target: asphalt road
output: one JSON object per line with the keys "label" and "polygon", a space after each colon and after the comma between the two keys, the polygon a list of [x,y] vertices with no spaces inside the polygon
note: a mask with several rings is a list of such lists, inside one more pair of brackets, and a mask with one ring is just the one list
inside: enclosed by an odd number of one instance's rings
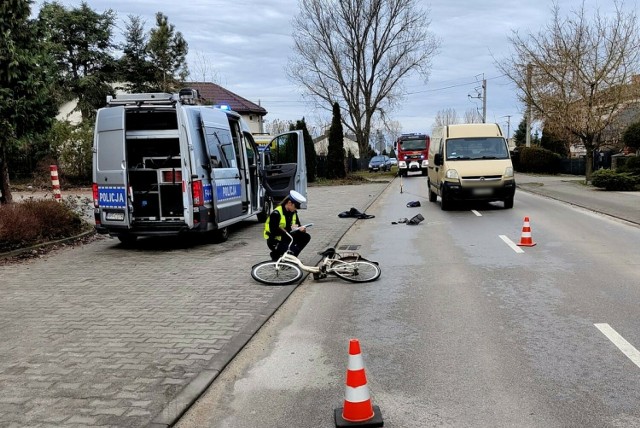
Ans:
{"label": "asphalt road", "polygon": [[[283,328],[278,322],[281,313],[288,325],[287,311],[305,314],[310,322],[337,331],[346,318],[353,327],[334,341],[332,351],[324,352],[306,329],[293,335],[302,347],[317,350],[310,356],[298,350],[282,356],[291,366],[270,368],[290,382],[296,373],[307,373],[320,396],[308,398],[305,409],[323,406],[317,420],[326,424],[327,410],[341,405],[346,343],[344,338],[352,335],[364,338],[373,329],[386,329],[385,337],[401,331],[402,322],[392,315],[389,322],[382,323],[384,312],[373,310],[364,321],[352,317],[350,310],[328,315],[304,306],[302,312],[280,304],[302,298],[307,287],[313,294],[324,288],[302,286],[291,296],[294,287],[264,287],[253,282],[247,273],[252,264],[263,259],[266,253],[259,224],[249,221],[234,229],[230,241],[220,245],[196,242],[146,240],[135,250],[124,249],[115,240],[103,239],[81,248],[66,248],[38,259],[0,267],[0,415],[0,425],[31,426],[166,426],[177,420],[215,378],[214,387],[230,381],[218,377],[221,372],[241,375],[244,371],[228,365],[243,346],[258,355],[277,346],[273,329],[271,339],[249,341],[261,326]],[[318,259],[314,252],[336,244],[348,229],[344,242],[357,244],[373,258],[394,257],[377,286],[391,280],[390,271],[408,272],[407,283],[417,290],[430,273],[416,268],[426,255],[407,254],[408,244],[421,238],[415,232],[437,230],[445,219],[437,205],[421,207],[431,213],[418,229],[390,222],[420,211],[404,207],[407,200],[418,199],[427,204],[423,188],[407,189],[397,201],[390,200],[397,211],[368,220],[340,219],[336,213],[355,207],[364,212],[388,184],[376,183],[368,185],[310,189],[310,208],[300,215],[305,222],[314,222],[312,243],[305,253],[311,265]],[[626,192],[602,192],[584,186],[574,177],[517,176],[522,189],[543,193],[547,198],[559,198],[638,223],[638,193]],[[320,284],[334,293],[319,296],[320,309],[340,308],[345,302],[371,303],[371,297],[382,298],[382,305],[373,308],[399,307],[396,294],[392,291],[399,281],[390,282],[375,295],[362,294],[340,282]],[[518,197],[507,235],[517,241],[523,216],[532,214],[519,206],[527,200],[523,198]],[[404,405],[419,399],[400,395],[388,399],[406,412],[408,422],[422,408]],[[379,376],[370,340],[362,343],[367,364],[372,366],[372,383]],[[546,216],[531,216],[534,240],[546,239],[541,223]],[[459,250],[469,243],[462,227],[459,232],[451,231]],[[427,307],[411,310],[411,305],[397,313],[424,318]],[[223,390],[222,401],[235,407],[237,398]],[[371,387],[377,401],[384,393],[383,389]],[[240,383],[240,391],[250,391],[254,386]],[[427,241],[438,242],[438,237],[427,234]],[[300,414],[299,409],[290,409],[286,414]],[[308,384],[294,383],[302,391]],[[566,242],[584,237],[569,236]],[[548,245],[535,247],[548,252]],[[477,272],[467,274],[477,280]],[[329,384],[330,391],[319,392]],[[409,304],[420,299],[407,298]],[[573,252],[572,245],[562,249]],[[258,411],[244,406],[249,413]],[[388,193],[400,197],[391,188]],[[606,259],[615,260],[613,252]]]}
{"label": "asphalt road", "polygon": [[[640,412],[636,405],[640,396],[640,367],[620,349],[614,331],[636,346],[640,346],[637,311],[639,264],[635,258],[640,229],[635,225],[540,196],[518,191],[514,210],[503,210],[500,204],[477,204],[442,213],[438,203],[430,205],[420,179],[405,180],[402,194],[397,179],[367,211],[377,217],[356,223],[341,240],[340,245],[358,245],[364,255],[380,262],[384,272],[380,280],[369,284],[346,284],[339,280],[305,281],[181,420],[177,427],[213,426],[238,428],[268,426],[334,427],[333,410],[343,405],[348,339],[355,337],[361,341],[373,403],[381,407],[386,426],[519,427],[605,427],[640,426]],[[525,215],[530,218],[535,247],[518,247]],[[420,225],[410,226],[391,222],[420,213],[426,218]],[[407,201],[421,200],[421,208],[406,208]]]}

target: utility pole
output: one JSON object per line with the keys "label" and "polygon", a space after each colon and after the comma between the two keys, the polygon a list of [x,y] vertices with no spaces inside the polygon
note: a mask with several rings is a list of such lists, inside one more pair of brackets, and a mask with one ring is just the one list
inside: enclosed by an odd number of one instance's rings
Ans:
{"label": "utility pole", "polygon": [[486,110],[487,90],[487,83],[486,79],[483,79],[483,85],[482,83],[483,91],[483,123],[486,123],[486,114],[487,108]]}
{"label": "utility pole", "polygon": [[482,86],[482,93],[479,93],[478,88],[474,88],[476,91],[477,96],[473,96],[469,94],[468,93],[468,98],[470,99],[474,98],[475,99],[482,99],[483,104],[482,109],[482,122],[486,124],[486,109],[487,87],[487,83],[486,78],[485,80],[483,75]]}
{"label": "utility pole", "polygon": [[526,77],[527,99],[526,125],[526,147],[531,147],[531,124],[532,120],[531,95],[532,63],[527,64]]}
{"label": "utility pole", "polygon": [[507,117],[507,141],[509,140],[510,136],[510,119],[512,115],[506,115],[501,117]]}

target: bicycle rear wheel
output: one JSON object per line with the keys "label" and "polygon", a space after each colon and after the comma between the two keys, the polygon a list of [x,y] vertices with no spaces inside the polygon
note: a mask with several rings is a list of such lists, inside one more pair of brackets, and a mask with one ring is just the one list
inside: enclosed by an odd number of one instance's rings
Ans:
{"label": "bicycle rear wheel", "polygon": [[359,260],[355,261],[351,261],[346,263],[335,264],[332,266],[330,272],[347,281],[359,283],[360,282],[368,282],[373,281],[379,278],[381,274],[381,270],[379,266],[372,262],[364,260]]}
{"label": "bicycle rear wheel", "polygon": [[264,261],[253,266],[251,272],[252,278],[261,283],[269,285],[287,285],[295,283],[301,279],[303,275],[302,270],[296,265],[286,262]]}

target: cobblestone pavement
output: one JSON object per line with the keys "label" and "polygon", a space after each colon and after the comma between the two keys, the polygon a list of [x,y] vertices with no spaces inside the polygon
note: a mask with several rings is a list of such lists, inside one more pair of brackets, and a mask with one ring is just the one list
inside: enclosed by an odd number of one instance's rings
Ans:
{"label": "cobblestone pavement", "polygon": [[[296,287],[271,287],[258,284],[250,277],[250,266],[266,258],[268,252],[262,236],[262,225],[253,219],[234,227],[228,242],[217,244],[197,241],[186,244],[176,239],[144,239],[133,249],[123,248],[116,239],[101,239],[84,246],[62,249],[42,258],[0,267],[0,427],[168,426],[180,416]],[[364,212],[389,183],[371,183],[363,186],[309,187],[309,209],[300,213],[302,222],[314,222],[311,242],[301,257],[307,264],[319,261],[316,251],[335,245],[356,219],[337,217],[339,212],[355,207]]]}

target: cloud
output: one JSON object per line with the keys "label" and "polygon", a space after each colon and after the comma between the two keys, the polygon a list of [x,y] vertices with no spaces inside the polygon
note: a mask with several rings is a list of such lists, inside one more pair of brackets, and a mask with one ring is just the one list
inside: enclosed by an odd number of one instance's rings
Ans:
{"label": "cloud", "polygon": [[[252,0],[188,0],[184,1],[154,0],[88,0],[89,7],[100,13],[110,8],[117,13],[118,22],[115,36],[121,40],[128,15],[141,16],[148,30],[155,26],[155,13],[161,10],[189,44],[189,67],[193,71],[196,58],[204,58],[219,77],[219,83],[230,90],[265,107],[269,113],[265,119],[296,120],[302,117],[330,118],[327,112],[315,110],[312,102],[303,100],[300,89],[287,80],[285,69],[293,44],[291,23],[298,9],[297,0],[266,0],[259,2]],[[474,0],[436,0],[432,2],[421,2],[422,6],[430,11],[431,23],[430,29],[442,42],[440,53],[433,59],[430,77],[427,85],[416,75],[403,83],[406,94],[405,99],[391,115],[402,124],[402,132],[430,132],[437,111],[453,107],[461,118],[467,109],[482,108],[482,101],[474,97],[483,79],[487,79],[487,120],[500,122],[506,128],[507,116],[511,116],[511,130],[515,129],[521,119],[523,107],[519,101],[514,86],[496,69],[495,62],[505,60],[509,51],[508,37],[514,29],[524,34],[539,31],[549,21],[552,2],[548,0],[521,0],[514,2],[499,0],[484,0],[481,4]],[[587,0],[585,6],[589,12],[598,6],[603,13],[613,9],[612,2]],[[563,0],[561,10],[564,15],[581,6],[582,0]],[[62,0],[62,4],[68,7],[78,7],[81,0]]]}

